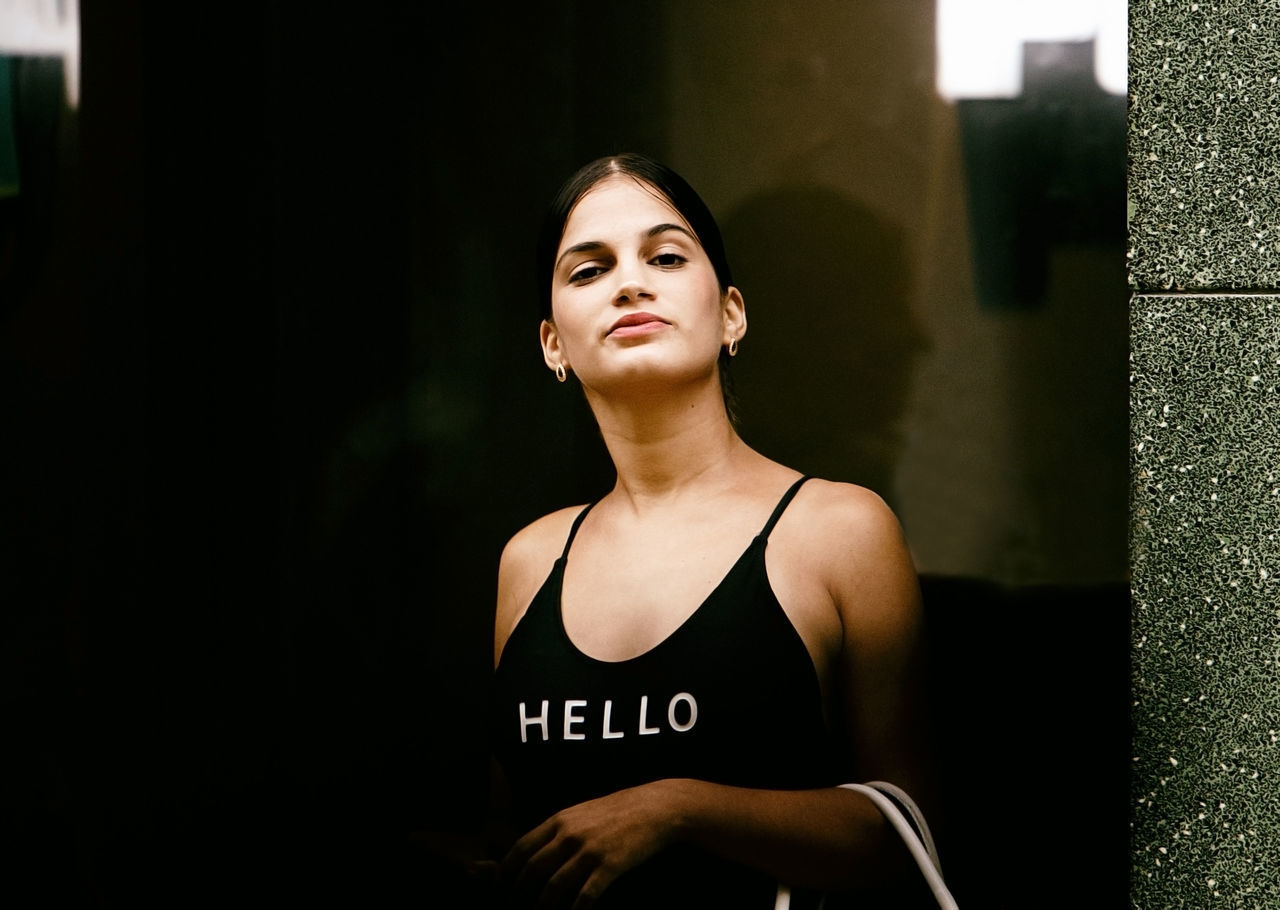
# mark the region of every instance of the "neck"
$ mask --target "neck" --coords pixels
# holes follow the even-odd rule
[[[616,493],[634,502],[664,498],[699,485],[712,484],[734,472],[744,459],[756,457],[737,434],[729,420],[718,391],[713,395],[702,393],[671,396],[668,389],[658,407],[651,401],[630,401],[626,403],[589,396],[590,403],[617,474]]]

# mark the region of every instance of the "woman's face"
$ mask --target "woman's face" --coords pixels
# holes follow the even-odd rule
[[[660,378],[704,378],[715,375],[720,347],[746,331],[741,297],[735,288],[722,296],[712,265],[686,221],[654,189],[622,174],[603,181],[582,197],[567,220],[552,275],[552,320],[541,325],[544,354],[549,367],[561,363],[576,372],[586,388],[602,390],[614,383]]]

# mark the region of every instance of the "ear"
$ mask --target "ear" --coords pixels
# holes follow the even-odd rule
[[[725,294],[722,307],[723,311],[723,329],[724,333],[722,343],[726,346],[732,338],[741,341],[747,330],[747,322],[745,310],[745,303],[741,293],[737,288],[731,286]]]
[[[553,370],[562,365],[569,370],[570,365],[561,345],[559,335],[554,323],[549,320],[543,320],[540,326],[540,341],[544,355],[544,361],[549,368]]]

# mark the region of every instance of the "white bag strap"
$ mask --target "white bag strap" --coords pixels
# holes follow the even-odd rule
[[[866,785],[884,793],[893,799],[900,809],[907,814],[923,844],[933,865],[940,875],[942,874],[941,862],[929,827],[922,811],[906,791],[894,784],[882,781],[870,781]]]
[[[848,783],[839,786],[861,793],[871,799],[902,838],[923,875],[941,910],[958,910],[958,906],[943,878],[936,848],[929,828],[921,810],[906,792],[894,785],[879,780],[864,784]],[[790,889],[784,885],[779,885],[775,901],[775,910],[790,910]],[[910,822],[904,812],[911,815]]]

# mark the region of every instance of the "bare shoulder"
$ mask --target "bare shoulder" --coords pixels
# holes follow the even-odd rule
[[[584,507],[580,505],[564,508],[540,517],[517,531],[507,542],[502,551],[500,573],[518,576],[526,568],[541,563],[549,570],[551,564],[561,553],[573,522]]]
[[[868,489],[854,484],[816,479],[808,482],[804,498],[797,501],[806,520],[803,533],[815,561],[813,568],[820,573],[839,612],[846,633],[870,642],[914,634],[919,618],[920,604],[919,585],[914,563],[900,521],[882,497]]]
[[[558,510],[535,520],[515,533],[504,546],[499,563],[497,602],[494,633],[494,647],[495,663],[506,640],[551,570],[555,561],[561,554],[574,520],[583,508],[582,504]]]
[[[831,532],[847,542],[847,535],[853,534],[859,539],[867,538],[869,542],[883,538],[902,541],[902,531],[896,515],[882,498],[872,490],[855,484],[814,478],[805,483],[804,509],[818,521],[815,530]]]

